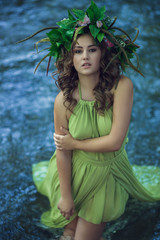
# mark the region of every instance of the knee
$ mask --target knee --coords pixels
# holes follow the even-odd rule
[[[66,236],[70,236],[74,237],[75,235],[76,228],[78,217],[76,217],[73,221],[68,224],[64,229],[64,231],[63,235]]]
[[[81,218],[79,218],[77,225],[76,231],[75,234],[75,240],[100,240],[100,238],[102,234],[105,227],[105,223],[98,224],[94,224],[90,222],[88,222]]]
[[[64,235],[65,236],[69,236],[74,237],[75,235],[75,231],[76,229],[72,227],[68,227],[68,225],[64,230],[63,236]]]

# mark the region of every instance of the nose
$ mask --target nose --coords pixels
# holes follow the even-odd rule
[[[89,55],[87,50],[84,50],[83,53],[83,58],[84,60],[89,59]]]

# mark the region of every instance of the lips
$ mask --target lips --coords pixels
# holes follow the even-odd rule
[[[81,67],[90,67],[92,65],[89,63],[85,63],[81,65],[83,66]]]

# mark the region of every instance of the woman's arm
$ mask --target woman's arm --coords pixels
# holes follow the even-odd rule
[[[77,140],[72,138],[71,135],[66,132],[67,134],[64,136],[55,135],[54,140],[55,138],[56,147],[61,150],[62,149],[77,149],[92,152],[107,152],[116,151],[120,149],[126,135],[129,125],[131,115],[133,100],[133,85],[130,79],[126,77],[122,77],[119,82],[117,88],[114,92],[113,116],[112,122],[112,126],[110,134],[105,136],[91,139],[81,140]]]
[[[56,158],[58,171],[60,184],[61,198],[58,204],[58,207],[64,217],[68,219],[73,214],[74,208],[74,203],[72,198],[71,187],[71,151],[66,150],[62,150],[62,151],[57,150],[56,153]],[[63,95],[61,91],[57,96],[55,100],[54,109],[54,120],[55,132],[58,134],[62,134],[64,133],[60,130],[60,126],[62,125],[67,128],[68,126],[68,122],[66,116],[66,109],[63,104]]]

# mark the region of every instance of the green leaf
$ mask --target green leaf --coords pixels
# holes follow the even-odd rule
[[[68,10],[68,14],[69,20],[73,21],[76,20],[72,14],[70,10]]]
[[[56,46],[59,48],[62,44],[63,43],[57,42],[56,41]]]
[[[112,22],[112,21],[110,17],[108,15],[104,20],[105,23],[108,27]]]
[[[75,29],[69,29],[71,30],[67,30],[66,32],[66,36],[71,42]]]
[[[132,53],[126,52],[129,59],[134,58],[134,55],[132,51]]]
[[[70,19],[66,19],[64,20],[59,21],[61,22],[57,22],[57,26],[58,25],[63,28],[65,29],[69,29],[74,27],[75,26],[75,22],[77,21],[71,21]]]
[[[66,31],[70,30],[69,29],[65,29],[60,27],[59,29],[58,29],[61,35],[61,39],[66,33]]]
[[[91,33],[94,38],[96,38],[98,34],[100,31],[101,30],[94,25],[89,25],[89,28]]]
[[[83,10],[77,9],[72,9],[72,11],[78,19],[78,20],[83,21],[85,16],[85,12]]]
[[[52,30],[48,33],[45,34],[49,37],[49,39],[52,41],[57,41],[60,37],[61,39],[61,34],[58,29],[54,29]]]
[[[108,30],[108,27],[104,21],[102,21],[103,27],[104,29]]]
[[[137,50],[137,47],[135,45],[129,44],[131,45],[127,45],[126,48],[127,50],[133,52]]]
[[[49,56],[52,56],[57,57],[57,52],[60,52],[60,48],[55,44],[50,46],[52,47],[48,50],[50,51]]]
[[[98,8],[96,4],[92,1],[91,0],[91,4],[90,7],[86,10],[88,11],[86,11],[92,23],[95,23],[97,21],[103,20],[105,16],[105,10],[106,12],[105,6],[101,8]]]
[[[88,11],[86,11],[89,17],[91,22],[94,23],[98,20],[96,16],[98,11],[99,11],[99,10],[96,4],[92,1],[91,0],[91,4],[90,7],[86,10]]]
[[[69,51],[70,51],[72,43],[71,41],[65,41],[64,45],[68,52]]]
[[[90,9],[87,9],[87,14],[91,22],[93,23],[95,19],[94,12],[93,13],[92,9],[88,8]]]
[[[106,9],[104,5],[103,7],[99,9],[99,11],[100,15],[99,20],[103,20],[105,16]]]
[[[98,33],[97,38],[100,43],[103,39],[105,34],[103,33]]]
[[[90,7],[93,11],[95,14],[98,10],[99,12],[99,9],[96,4],[95,4],[93,0],[91,0],[91,6]]]

